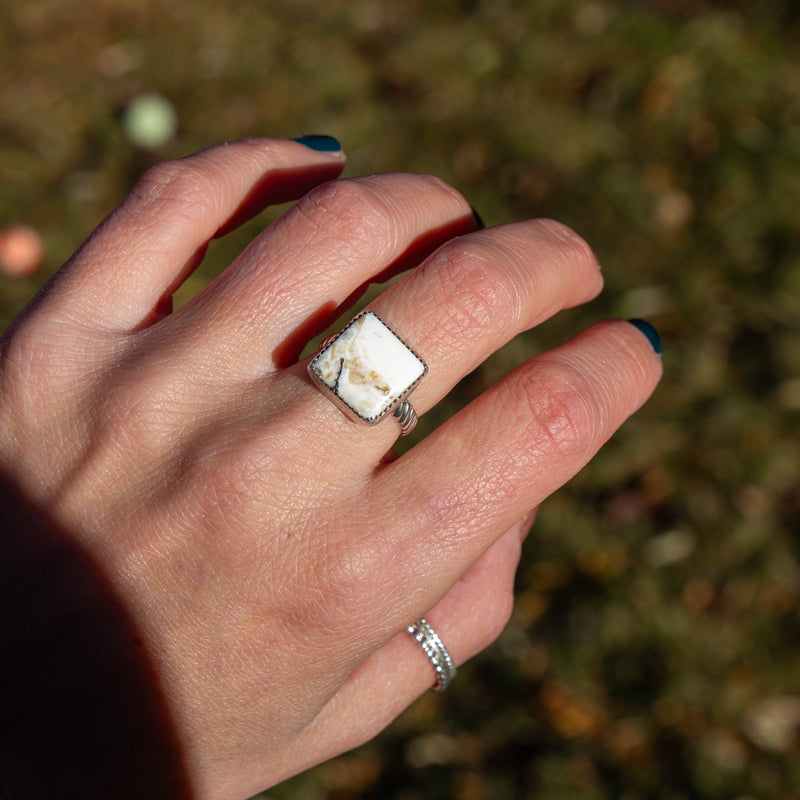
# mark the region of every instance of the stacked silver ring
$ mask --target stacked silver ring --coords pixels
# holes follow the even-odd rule
[[[408,633],[418,642],[433,666],[436,673],[436,681],[432,689],[437,692],[443,692],[456,674],[456,667],[447,649],[438,635],[425,619],[422,618],[407,628]]]

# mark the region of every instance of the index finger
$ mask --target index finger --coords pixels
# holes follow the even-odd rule
[[[298,198],[315,186],[339,175],[346,161],[337,141],[326,137],[308,137],[303,140],[249,139],[215,147],[178,160],[161,163],[147,171],[124,201],[104,221],[60,272],[56,283],[43,299],[51,310],[61,310],[70,319],[93,328],[128,330],[143,326],[164,301],[168,299],[198,263],[210,239],[231,229],[268,205]]]

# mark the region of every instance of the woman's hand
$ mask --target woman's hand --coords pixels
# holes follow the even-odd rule
[[[131,795],[240,799],[371,738],[434,682],[431,664],[404,628],[425,614],[459,664],[490,644],[507,621],[520,545],[537,505],[578,471],[652,391],[660,375],[660,361],[642,333],[627,322],[604,321],[563,346],[529,361],[399,458],[388,456],[399,430],[393,418],[372,427],[352,422],[312,384],[297,354],[374,278],[416,267],[369,306],[426,361],[430,370],[411,397],[418,414],[428,410],[499,346],[563,308],[588,301],[601,290],[601,274],[586,243],[554,221],[528,221],[477,231],[470,207],[458,193],[435,178],[400,173],[336,181],[345,157],[284,140],[247,140],[153,168],[15,323],[3,340],[0,382],[0,469],[4,473],[2,578],[11,622],[3,632],[15,655],[3,664],[22,694],[0,707],[0,717],[30,733],[8,751],[25,790],[73,770],[84,796],[123,796],[138,778]],[[174,314],[169,300],[214,238],[272,202],[300,201],[259,236],[220,277]],[[26,766],[26,741],[38,741],[34,767]]]

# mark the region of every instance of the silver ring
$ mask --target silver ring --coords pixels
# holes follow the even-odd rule
[[[400,426],[400,436],[408,435],[416,426],[418,417],[410,402],[406,399],[401,402],[394,410],[393,415],[397,420]]]
[[[432,664],[436,674],[436,682],[431,689],[437,692],[443,692],[455,676],[457,671],[453,661],[447,649],[438,635],[425,619],[422,618],[407,628],[408,633],[417,641]]]
[[[371,311],[362,311],[340,332],[323,340],[319,351],[309,364],[308,371],[313,383],[351,419],[374,425],[390,414],[398,421],[401,436],[408,435],[416,425],[417,415],[407,398],[428,370],[427,365],[411,348]]]

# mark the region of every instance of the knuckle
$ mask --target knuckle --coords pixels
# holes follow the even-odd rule
[[[465,206],[468,205],[462,194],[443,179],[438,176],[429,174],[413,174],[413,179],[418,186],[419,191],[428,191],[436,193]]]
[[[302,594],[305,598],[303,618],[321,628],[321,632],[338,637],[341,633],[340,626],[358,626],[360,620],[374,618],[374,605],[371,599],[367,608],[367,598],[373,598],[373,592],[364,590],[372,585],[380,557],[377,545],[371,548],[364,540],[355,545],[349,536],[341,536],[337,542],[330,542],[323,548],[317,548],[315,554],[308,553],[308,563],[312,568],[307,571]]]
[[[585,239],[568,226],[553,219],[543,218],[535,221],[540,238],[551,245],[556,256],[569,267],[582,267],[591,266],[595,271],[598,267],[596,258],[593,251]]]
[[[598,421],[598,410],[595,404],[582,389],[583,380],[577,369],[564,361],[550,361],[540,366],[536,373],[528,378],[525,395],[526,401],[519,424],[527,442],[532,443],[532,451],[538,459],[542,452],[564,456],[573,456],[586,450],[589,442],[594,440]]]
[[[438,304],[443,315],[441,321],[444,334],[450,337],[469,338],[484,338],[486,330],[495,326],[499,318],[512,320],[518,312],[519,302],[516,289],[511,282],[503,280],[494,263],[497,256],[496,251],[477,242],[468,246],[458,245],[443,248],[435,257],[430,266],[437,271],[439,293]]]
[[[117,450],[121,445],[129,447],[129,452],[142,456],[147,453],[162,453],[176,450],[178,445],[176,433],[180,428],[180,418],[185,409],[181,388],[170,381],[163,382],[156,388],[147,380],[153,376],[146,374],[132,377],[119,383],[115,389],[107,395],[101,406],[97,410],[97,440],[112,442]]]
[[[332,181],[314,188],[302,198],[288,218],[289,224],[301,225],[304,238],[324,243],[342,257],[350,260],[354,257],[378,259],[396,256],[405,249],[404,241],[414,226],[408,200],[412,198],[417,202],[411,208],[426,208],[435,194],[440,201],[446,196],[446,203],[453,204],[459,193],[437,177],[425,175],[393,175],[389,174]],[[423,197],[427,199],[425,205],[418,199]]]
[[[374,251],[383,249],[382,243],[392,228],[387,219],[389,209],[363,181],[354,180],[332,181],[315,188],[304,197],[297,206],[298,212],[302,217],[305,225],[312,225],[312,237],[324,240],[334,238],[346,244],[353,254],[363,253],[364,248]]]
[[[216,195],[213,172],[202,168],[190,160],[173,160],[160,163],[149,168],[137,182],[131,193],[131,198],[137,205],[141,204],[152,205],[158,208],[168,205],[175,208],[170,213],[184,213],[188,215],[211,202]]]

